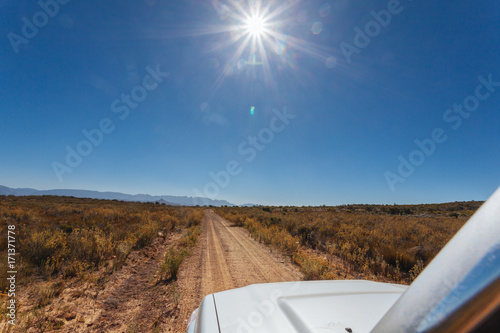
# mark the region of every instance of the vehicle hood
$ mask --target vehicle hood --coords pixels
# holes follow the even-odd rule
[[[200,333],[213,332],[227,333],[232,332],[244,333],[271,332],[275,333],[284,332],[288,333],[299,332],[337,332],[342,333],[351,332],[355,333],[368,332],[373,328],[407,288],[408,286],[367,281],[351,280],[339,281],[318,281],[257,284],[245,287],[221,292],[206,296],[202,303],[195,331]]]

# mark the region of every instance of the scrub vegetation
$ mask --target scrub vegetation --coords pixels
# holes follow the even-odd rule
[[[7,272],[8,225],[15,226],[16,270],[16,331],[36,332],[56,330],[63,332],[167,331],[173,327],[185,328],[185,320],[199,302],[187,302],[194,297],[203,297],[192,291],[199,287],[185,288],[186,277],[181,264],[192,253],[193,270],[200,269],[208,243],[197,241],[201,234],[205,208],[168,206],[157,203],[146,203],[50,196],[0,196],[0,271]],[[213,207],[216,213],[233,223],[248,230],[254,239],[270,247],[276,255],[298,266],[306,280],[327,279],[367,279],[386,282],[409,283],[414,279],[478,208],[482,202],[458,202],[432,205],[348,205],[333,207]],[[7,279],[2,275],[0,281],[1,331],[13,330],[6,322]],[[235,234],[215,223],[216,230],[228,232],[221,239],[229,241]],[[229,257],[221,257],[220,262],[229,262]]]
[[[416,277],[480,206],[483,202],[455,202],[457,203],[414,205],[348,205],[333,207],[220,207],[215,212],[238,225],[246,228],[255,239],[291,257],[292,261],[300,267],[307,280],[322,279],[359,278],[402,283],[411,283]]]
[[[177,271],[184,257],[194,245],[201,232],[200,224],[203,218],[203,210],[199,208],[168,206],[156,203],[145,203],[49,196],[17,197],[12,196],[0,196],[0,271],[7,272],[7,227],[15,225],[16,266],[18,291],[22,291],[17,298],[21,305],[17,308],[18,328],[34,327],[39,331],[64,328],[78,318],[84,326],[84,317],[58,318],[53,312],[54,308],[60,308],[64,302],[57,300],[70,291],[78,297],[95,297],[105,291],[106,285],[127,262],[130,256],[141,258],[133,261],[136,266],[135,273],[147,266],[139,261],[158,255],[158,262],[151,262],[151,273],[145,281],[165,286],[166,301],[175,280]],[[7,280],[3,277],[0,281],[3,304],[6,300]],[[93,296],[89,296],[89,289],[93,290]],[[163,264],[160,256],[164,256]]]

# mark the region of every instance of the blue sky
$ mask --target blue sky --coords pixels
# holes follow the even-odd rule
[[[347,203],[420,203],[486,199],[500,184],[500,111],[500,3],[493,1],[394,1],[244,1],[100,1],[60,0],[24,1],[0,0],[0,184],[12,187],[63,188],[193,196],[199,194],[240,204],[247,202],[280,205],[333,205]],[[247,18],[263,19],[263,26],[254,33]]]

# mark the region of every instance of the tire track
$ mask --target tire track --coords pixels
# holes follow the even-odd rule
[[[185,332],[187,321],[191,313],[200,303],[203,297],[209,294],[229,289],[243,287],[251,284],[302,280],[302,275],[296,267],[291,264],[289,260],[278,255],[249,237],[247,231],[241,228],[232,226],[230,222],[217,215],[211,210],[207,209],[203,220],[202,235],[191,256],[185,260],[180,269],[178,283],[182,295],[179,305],[179,315],[175,320],[171,331],[178,332]]]
[[[215,231],[213,217],[205,214],[204,223],[206,234],[206,241],[204,262],[208,263],[203,267],[206,267],[204,276],[207,277],[201,281],[203,281],[205,286],[201,289],[203,294],[207,294],[219,291],[220,288],[225,288],[229,289],[233,288],[233,282],[219,237]]]
[[[217,215],[215,216],[223,226],[224,226],[234,239],[237,242],[241,245],[242,250],[246,252],[248,256],[252,258],[256,268],[265,276],[267,281],[273,281],[277,279],[280,281],[289,281],[284,279],[282,270],[278,266],[276,261],[269,262],[265,256],[258,257],[253,254],[255,253],[259,253],[261,250],[260,244],[255,241],[248,236],[245,231],[239,228],[237,230],[233,230],[234,228],[228,225],[228,221],[221,217]],[[271,271],[275,273],[273,275]]]

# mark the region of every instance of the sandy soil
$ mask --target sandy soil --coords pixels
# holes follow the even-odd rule
[[[289,259],[276,253],[272,253],[269,249],[250,238],[248,232],[242,228],[232,226],[230,222],[217,215],[211,210],[206,210],[203,225],[203,232],[191,257],[187,258],[183,264],[179,273],[178,285],[182,295],[180,300],[178,316],[174,321],[171,331],[176,332],[185,332],[187,321],[192,311],[197,308],[205,295],[229,289],[241,287],[257,283],[292,281],[302,280],[302,275],[296,267],[291,264]]]

